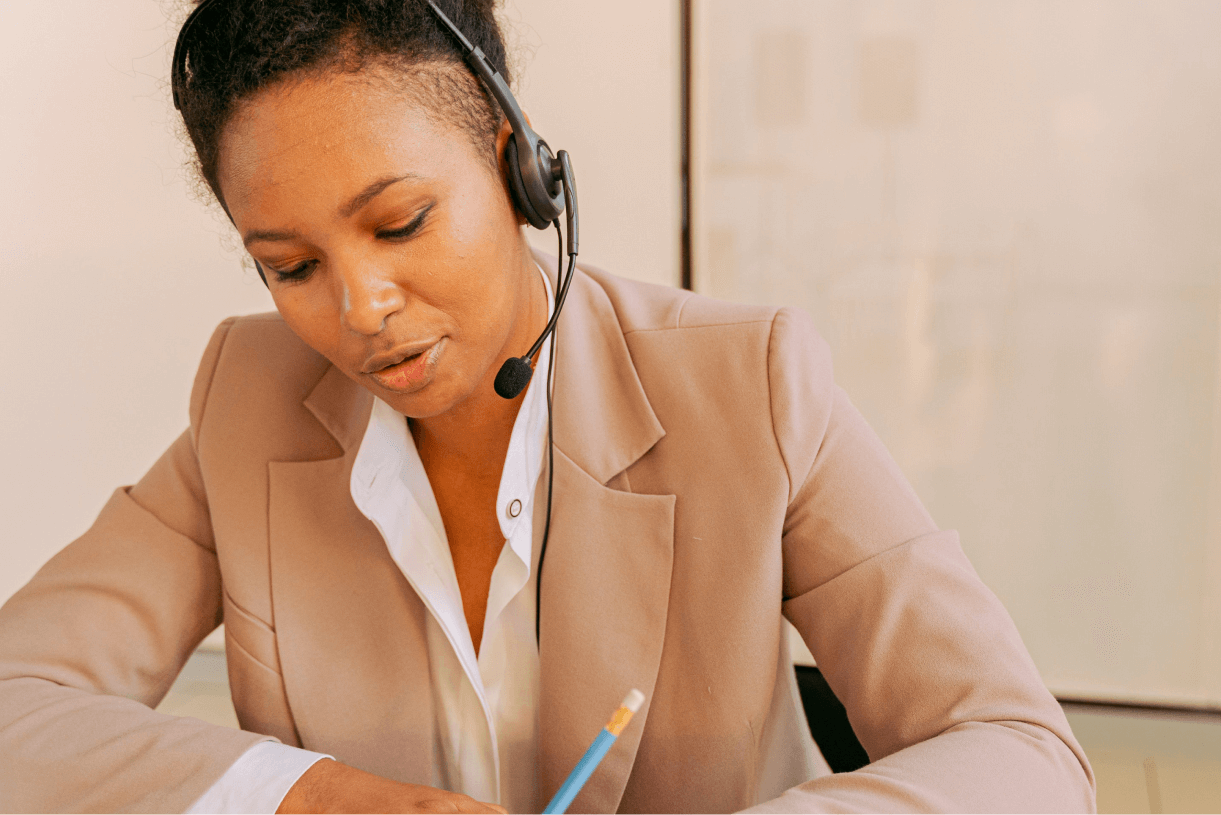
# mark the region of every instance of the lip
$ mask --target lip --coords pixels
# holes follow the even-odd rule
[[[389,367],[397,365],[409,357],[426,351],[438,343],[440,338],[430,338],[410,343],[405,343],[386,352],[370,357],[361,369],[363,373],[373,373]]]
[[[385,367],[367,373],[385,389],[396,393],[410,393],[421,389],[430,382],[435,373],[444,344],[444,338],[422,345],[404,346],[380,357],[374,357],[365,368],[375,368],[380,364]]]

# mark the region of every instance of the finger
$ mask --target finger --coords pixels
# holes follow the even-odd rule
[[[460,813],[470,813],[474,815],[487,815],[487,813],[495,813],[498,815],[509,815],[509,810],[505,809],[497,804],[488,804],[472,798],[464,798],[461,805]]]
[[[472,798],[465,797],[457,802],[461,813],[499,813],[502,815],[507,815],[507,811],[499,806],[490,803],[482,802]]]

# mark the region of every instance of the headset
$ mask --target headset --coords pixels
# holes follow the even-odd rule
[[[548,418],[548,479],[546,520],[540,549],[536,587],[536,643],[539,639],[542,571],[551,523],[554,464],[552,395],[555,366],[555,334],[557,322],[574,275],[578,248],[579,226],[575,181],[568,153],[563,150],[554,153],[544,140],[531,128],[503,77],[490,63],[481,49],[473,45],[433,0],[425,0],[438,21],[452,36],[462,51],[465,62],[484,84],[503,112],[513,131],[505,150],[510,192],[515,205],[531,226],[542,230],[554,224],[560,241],[559,267],[552,315],[542,332],[524,356],[505,359],[495,379],[494,390],[503,398],[514,399],[529,385],[534,369],[533,358],[548,336],[552,336],[546,389]],[[171,65],[171,87],[175,108],[181,112],[180,88],[185,88],[188,77],[189,35],[207,9],[222,0],[203,0],[185,21],[179,33]],[[566,221],[567,252],[564,251],[559,219],[563,213]],[[265,286],[270,286],[257,259],[254,263]],[[565,253],[569,262],[563,270]]]

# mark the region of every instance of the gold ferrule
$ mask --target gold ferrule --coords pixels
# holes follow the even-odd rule
[[[629,708],[625,707],[620,707],[614,714],[605,729],[617,738],[630,721],[633,714]]]

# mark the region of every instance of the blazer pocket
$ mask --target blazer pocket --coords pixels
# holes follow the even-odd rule
[[[280,674],[280,667],[276,645],[276,635],[272,628],[236,603],[226,590],[222,590],[223,610],[227,646],[231,641],[249,657],[274,673]]]
[[[226,639],[226,659],[228,666],[230,694],[242,730],[271,736],[290,746],[301,746],[280,673],[274,630],[239,606],[227,593],[223,592]]]

